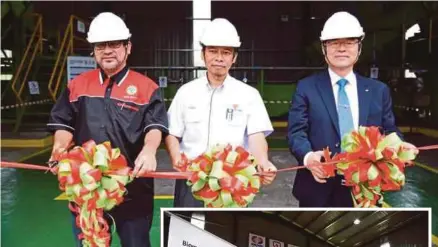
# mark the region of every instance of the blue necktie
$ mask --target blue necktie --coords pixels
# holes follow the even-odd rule
[[[352,114],[348,97],[345,91],[345,85],[349,82],[345,79],[341,79],[336,83],[339,85],[338,96],[337,111],[338,109],[338,117],[341,139],[347,133],[353,130],[354,128]]]

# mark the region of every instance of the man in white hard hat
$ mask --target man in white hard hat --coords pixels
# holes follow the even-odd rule
[[[289,113],[288,126],[288,141],[291,152],[302,165],[317,164],[321,161],[323,153],[322,149],[328,147],[333,154],[341,152],[341,139],[347,133],[353,130],[357,130],[359,126],[379,126],[384,134],[395,132],[401,135],[395,124],[389,88],[382,82],[358,75],[353,70],[354,65],[357,61],[361,52],[363,39],[365,34],[357,18],[346,12],[334,13],[326,22],[320,36],[322,52],[328,65],[328,69],[299,81],[297,87]],[[293,187],[293,194],[299,201],[300,207],[350,207],[354,205],[349,187],[343,185],[343,178],[339,175],[328,179],[322,168],[318,166],[310,166],[306,169],[298,170]],[[404,143],[406,148],[415,148],[412,144]]]
[[[72,80],[55,104],[52,110],[48,127],[54,134],[54,144],[52,154],[67,147],[72,142],[76,145],[80,145],[89,140],[93,140],[99,144],[109,140],[114,148],[118,148],[125,157],[136,178],[127,185],[127,193],[122,204],[116,207],[108,213],[114,218],[117,232],[123,246],[150,246],[149,239],[149,231],[152,221],[154,184],[152,179],[139,177],[148,172],[155,171],[157,165],[156,158],[156,151],[160,144],[163,133],[167,135],[168,130],[167,113],[157,84],[150,79],[134,71],[127,69],[127,59],[131,51],[130,32],[121,18],[112,13],[104,12],[95,17],[91,23],[88,34],[87,40],[93,47],[94,57],[100,68],[83,73]],[[75,234],[79,234],[79,229],[74,225]]]
[[[211,21],[204,31],[200,41],[202,48],[202,57],[207,69],[207,75],[187,83],[178,90],[168,111],[169,127],[169,135],[166,139],[166,144],[170,153],[173,166],[176,170],[180,170],[181,151],[186,154],[189,159],[193,159],[217,144],[230,144],[234,146],[244,146],[254,155],[262,171],[272,171],[262,178],[262,182],[266,184],[271,183],[275,176],[275,167],[268,159],[268,147],[265,137],[272,133],[273,129],[266,109],[259,93],[256,89],[230,76],[229,71],[237,57],[237,51],[241,43],[235,27],[226,19],[219,18]],[[176,180],[174,206],[179,207],[202,207],[203,203],[193,198],[190,188],[186,185],[186,181]]]

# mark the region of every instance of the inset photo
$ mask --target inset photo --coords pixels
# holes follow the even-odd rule
[[[432,246],[431,225],[431,210],[426,208],[410,209],[342,210],[319,210],[279,211],[229,210],[210,210],[180,209],[162,208],[161,213],[162,224],[161,247],[335,247],[414,247],[423,247]]]

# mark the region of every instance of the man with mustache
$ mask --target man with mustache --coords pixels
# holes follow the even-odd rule
[[[361,76],[353,71],[354,65],[358,60],[362,47],[362,41],[365,34],[357,18],[346,12],[337,12],[327,20],[321,33],[321,46],[328,69],[299,81],[289,112],[288,125],[288,138],[289,148],[300,164],[304,164],[309,169],[302,169],[298,171],[294,182],[293,191],[294,196],[299,200],[299,207],[353,207],[353,202],[349,187],[342,185],[343,177],[339,175],[328,179],[323,169],[319,166],[307,166],[311,164],[317,164],[322,161],[323,153],[322,149],[328,147],[333,154],[341,152],[341,140],[344,135],[353,130],[357,130],[359,126],[379,126],[385,135],[395,131],[400,137],[401,135],[395,124],[389,87],[382,82]],[[415,149],[413,145],[405,142],[403,147]]]
[[[150,247],[149,232],[152,221],[154,186],[153,179],[140,177],[147,172],[155,171],[157,165],[156,156],[156,151],[162,139],[162,133],[167,134],[168,126],[166,109],[157,84],[150,79],[134,71],[127,69],[127,59],[131,52],[131,33],[121,18],[112,13],[105,12],[100,14],[93,19],[90,26],[87,39],[93,48],[94,57],[100,68],[83,73],[72,80],[55,104],[52,110],[48,127],[54,134],[54,143],[51,161],[53,154],[66,149],[72,142],[76,145],[81,145],[89,140],[93,140],[98,144],[109,140],[113,148],[118,148],[125,157],[129,166],[133,168],[133,174],[136,178],[127,185],[127,193],[124,198],[124,202],[107,213],[113,217],[122,246],[131,247]],[[76,237],[80,232],[73,219],[74,232]],[[107,220],[110,225],[113,221],[105,214]],[[77,246],[81,246],[81,241],[76,239]]]
[[[262,177],[262,182],[266,184],[271,183],[275,176],[275,167],[268,159],[268,147],[265,137],[274,131],[262,99],[258,91],[254,88],[230,76],[229,71],[232,65],[237,60],[237,49],[241,43],[235,27],[226,19],[219,18],[210,22],[205,29],[200,41],[202,48],[202,58],[205,63],[207,70],[206,76],[194,80],[181,87],[176,94],[168,111],[169,127],[169,135],[165,138],[174,169],[181,170],[181,151],[185,153],[189,159],[193,159],[217,144],[231,144],[235,147],[244,146],[255,156],[261,171],[270,172]],[[202,202],[194,199],[191,191],[184,180],[176,180],[174,203],[175,207],[203,207]]]

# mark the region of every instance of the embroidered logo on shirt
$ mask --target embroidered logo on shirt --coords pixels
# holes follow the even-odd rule
[[[133,85],[131,85],[127,87],[126,92],[128,95],[132,95],[131,96],[136,94],[137,92],[137,87]]]

